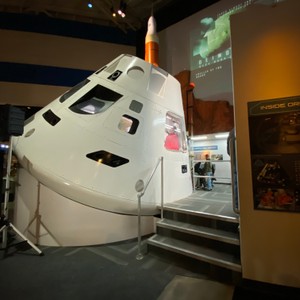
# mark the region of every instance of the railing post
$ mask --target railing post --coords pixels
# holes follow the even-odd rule
[[[240,213],[239,208],[238,188],[237,181],[236,159],[235,154],[236,156],[235,149],[235,137],[233,137],[229,139],[229,148],[231,159],[230,161],[231,165],[231,175],[232,195],[232,203],[233,211],[238,214]]]
[[[137,215],[138,221],[138,254],[136,255],[136,259],[139,260],[143,259],[143,255],[141,249],[141,198],[143,194],[142,192],[144,189],[144,184],[143,180],[138,180],[135,186],[135,188],[138,193],[138,211]]]
[[[163,182],[164,175],[163,177],[164,173],[164,166],[163,157],[161,157],[161,219],[165,218],[164,217],[164,207],[163,209],[164,205],[164,180]]]
[[[144,184],[144,181],[140,179],[136,183],[135,188],[138,193],[137,198],[138,196],[138,209],[137,213],[138,225],[138,253],[136,257],[137,261],[143,259],[143,255],[141,249],[141,199],[144,194],[158,167],[159,163],[161,163],[161,206],[162,208],[161,213],[163,216],[163,204],[164,200],[163,197],[164,193],[163,184],[163,157],[161,157],[158,161],[148,180],[146,184]]]
[[[139,193],[138,198],[138,255],[137,253],[136,258],[137,260],[141,260],[143,259],[143,255],[141,249],[141,196]]]

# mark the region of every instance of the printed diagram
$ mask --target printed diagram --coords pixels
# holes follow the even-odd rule
[[[283,189],[273,189],[270,188],[266,189],[259,189],[258,192],[258,197],[259,201],[258,208],[278,210],[290,210],[290,209],[294,210],[295,198],[296,197],[292,195],[290,191]]]
[[[291,97],[258,101],[248,102],[248,113],[250,146],[252,167],[252,179],[254,203],[254,209],[258,209],[274,211],[279,211],[300,212],[300,112],[300,99],[298,95],[295,97]]]
[[[279,163],[275,161],[276,162],[270,162],[266,163],[260,173],[258,174],[257,179],[258,182],[266,184],[273,185],[285,186],[287,181],[287,175],[282,168],[281,168]]]
[[[298,197],[295,196],[293,191],[288,188],[289,180],[288,176],[284,170],[277,161],[267,161],[263,166],[258,174],[256,178],[258,185],[263,186],[257,188],[257,208],[269,209],[278,210],[294,210],[296,202],[298,201]]]

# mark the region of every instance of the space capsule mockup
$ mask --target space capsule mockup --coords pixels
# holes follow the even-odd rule
[[[13,138],[13,150],[22,166],[41,183],[57,193],[72,200],[94,208],[118,213],[134,215],[137,213],[137,192],[135,187],[138,180],[148,181],[159,160],[163,157],[163,168],[157,168],[141,200],[143,216],[157,213],[157,206],[161,201],[161,188],[163,184],[163,197],[165,202],[172,202],[188,196],[192,193],[192,187],[180,85],[176,79],[162,69],[132,55],[121,55],[42,109],[25,122],[23,136]]]

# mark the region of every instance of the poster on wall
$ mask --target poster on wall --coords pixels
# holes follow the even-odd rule
[[[259,101],[248,102],[248,110],[249,132],[251,156],[252,179],[254,203],[254,209],[264,210],[279,211],[300,212],[300,112],[300,96],[292,97]]]
[[[218,145],[206,145],[204,146],[195,146],[193,147],[194,155],[194,160],[205,160],[207,153],[211,158],[212,156],[212,151],[217,150],[218,150]]]

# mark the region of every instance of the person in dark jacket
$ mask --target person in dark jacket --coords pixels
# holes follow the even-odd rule
[[[203,171],[205,176],[208,176],[205,179],[205,185],[204,189],[210,191],[212,190],[212,181],[213,169],[212,164],[210,160],[210,157],[207,153],[205,156],[206,160],[203,167]]]

